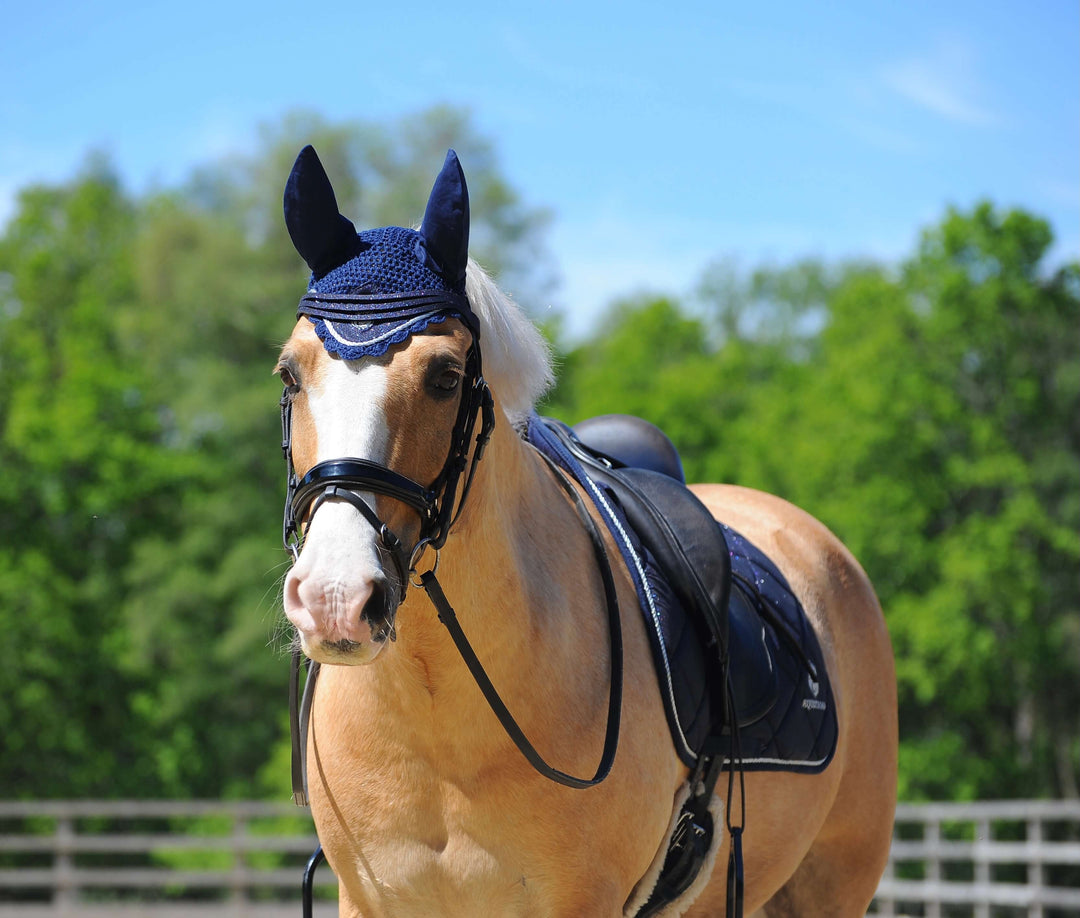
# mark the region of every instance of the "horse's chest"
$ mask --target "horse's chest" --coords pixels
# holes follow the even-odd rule
[[[344,890],[365,918],[409,916],[510,916],[543,913],[539,885],[528,880],[537,871],[526,853],[532,847],[525,825],[517,833],[508,822],[505,808],[494,807],[485,793],[470,798],[415,761],[406,762],[393,755],[397,765],[393,775],[376,767],[353,772],[353,780],[326,799],[320,792],[331,789],[325,785],[314,792],[312,803],[320,838]],[[356,781],[355,775],[366,774],[368,780]]]
[[[364,847],[369,859],[356,864],[361,897],[374,906],[372,913],[390,916],[429,916],[437,914],[451,916],[515,916],[537,913],[537,904],[524,873],[504,855],[463,836],[452,836],[441,850],[419,841],[404,839],[386,839],[380,844]]]
[[[534,777],[521,757],[480,755],[477,742],[450,742],[438,734],[438,725],[425,720],[420,706],[395,720],[392,727],[382,721],[390,706],[373,703],[363,706],[367,718],[326,717],[318,708],[313,717],[313,740],[308,757],[313,813],[322,845],[340,882],[342,897],[364,918],[380,916],[499,916],[599,914],[604,911],[567,901],[567,888],[581,887],[582,856],[580,797]],[[586,897],[593,899],[595,883],[589,882]]]

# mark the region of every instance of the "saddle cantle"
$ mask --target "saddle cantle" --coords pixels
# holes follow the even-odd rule
[[[680,455],[669,437],[655,425],[635,416],[620,414],[607,414],[585,419],[572,427],[573,434],[593,455],[606,459],[610,465],[620,468],[646,469],[661,473],[682,483],[686,483]]]

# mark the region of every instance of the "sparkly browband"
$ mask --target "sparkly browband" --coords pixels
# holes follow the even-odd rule
[[[418,319],[437,311],[451,312],[461,316],[476,338],[480,333],[479,322],[464,295],[449,291],[423,290],[401,294],[329,294],[309,293],[302,297],[297,309],[297,316],[348,323],[372,323],[397,322],[413,318]]]

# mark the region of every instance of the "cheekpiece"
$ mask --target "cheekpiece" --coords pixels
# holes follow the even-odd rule
[[[309,317],[326,350],[345,359],[380,356],[391,346],[451,316],[462,319],[478,340],[479,324],[465,294],[465,274],[468,257],[469,214],[467,185],[455,152],[451,149],[435,182],[420,230],[389,226],[357,233],[352,223],[338,212],[334,191],[314,149],[310,145],[300,152],[286,186],[284,197],[285,220],[295,247],[312,270],[308,293],[301,299],[296,315]]]

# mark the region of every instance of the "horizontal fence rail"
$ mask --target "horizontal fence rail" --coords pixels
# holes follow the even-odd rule
[[[318,843],[309,814],[290,804],[219,801],[74,801],[0,802],[0,915],[4,918],[77,916],[88,918],[145,915],[157,918],[192,915],[208,918],[280,918],[300,916],[300,886],[303,868]],[[318,917],[336,915],[336,881],[328,865],[317,871]]]
[[[303,867],[317,843],[310,817],[292,805],[257,802],[199,801],[88,801],[0,802],[0,918],[79,916],[89,918],[145,915],[154,918],[189,915],[217,918],[300,916],[299,883]],[[923,916],[927,918],[1002,918],[1028,915],[1043,918],[1080,918],[1080,801],[1008,801],[964,804],[901,804],[898,810],[889,865],[871,910],[872,914]],[[327,865],[318,870],[316,916],[336,915],[336,881]]]

